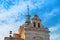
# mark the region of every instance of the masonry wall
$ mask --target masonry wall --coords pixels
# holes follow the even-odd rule
[[[25,38],[26,36],[25,40],[45,40],[49,40],[49,34],[45,32],[41,32],[31,31],[26,31],[26,35]],[[35,39],[35,38],[36,38],[37,39]]]

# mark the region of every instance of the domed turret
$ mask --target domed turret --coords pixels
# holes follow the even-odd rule
[[[30,18],[29,11],[29,6],[27,6],[27,10],[28,10],[27,12],[26,19],[25,23],[28,24],[30,23]]]

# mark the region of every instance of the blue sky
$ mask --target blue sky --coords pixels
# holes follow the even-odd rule
[[[11,30],[14,32],[12,33],[17,33],[19,26],[22,25],[25,21],[25,16],[27,13],[27,5],[29,5],[29,8],[30,12],[29,10],[31,17],[32,18],[36,13],[42,21],[42,25],[44,25],[44,27],[48,27],[51,32],[50,33],[50,40],[60,40],[60,0],[0,0],[0,40],[3,40],[5,36],[9,36],[9,31]]]

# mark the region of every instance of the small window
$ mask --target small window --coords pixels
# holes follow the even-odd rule
[[[40,28],[40,23],[38,23],[38,28]]]
[[[34,21],[33,26],[36,27],[36,23]]]

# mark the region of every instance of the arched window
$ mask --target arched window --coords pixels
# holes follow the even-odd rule
[[[34,21],[33,26],[36,27],[36,23]]]
[[[40,23],[38,23],[38,28],[40,28]]]

